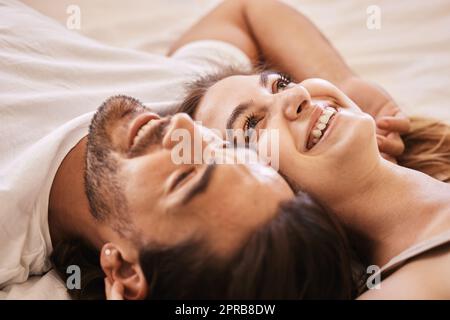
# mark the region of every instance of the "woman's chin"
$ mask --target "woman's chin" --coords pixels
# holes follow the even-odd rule
[[[281,171],[285,174],[289,174],[289,178],[293,178],[295,182],[301,185],[303,181],[310,180],[309,177],[315,178],[327,176],[337,177],[343,172],[351,172],[352,168],[364,170],[364,165],[368,165],[378,158],[379,154],[376,139],[375,131],[371,131],[370,126],[363,128],[355,128],[355,132],[346,132],[346,134],[340,135],[321,144],[319,143],[306,153],[296,150],[292,152],[286,152],[280,159],[280,165]]]

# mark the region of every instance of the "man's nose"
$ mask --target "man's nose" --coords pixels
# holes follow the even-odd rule
[[[196,134],[196,128],[195,124],[188,114],[180,113],[172,116],[170,125],[163,139],[163,147],[167,149],[171,149],[182,140],[185,144],[186,143],[192,144],[194,137],[198,135],[198,131]]]
[[[299,116],[301,112],[311,107],[311,97],[308,91],[301,85],[298,84],[278,94],[278,98],[280,99],[279,103],[281,103],[281,110],[285,118],[291,121],[296,120]]]
[[[186,159],[190,159],[196,163],[202,163],[208,160],[208,151],[210,152],[220,150],[224,148],[226,144],[222,139],[218,133],[194,122],[187,114],[180,113],[173,116],[168,130],[167,131],[163,140],[163,147],[167,149],[173,150],[177,149],[177,152],[182,150]]]

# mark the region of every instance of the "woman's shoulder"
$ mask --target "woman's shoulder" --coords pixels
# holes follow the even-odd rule
[[[380,288],[367,291],[357,299],[450,299],[450,243],[428,252],[424,253],[410,261],[393,273],[380,283]]]

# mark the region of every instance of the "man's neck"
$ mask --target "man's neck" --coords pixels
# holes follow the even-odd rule
[[[367,179],[363,185],[355,186],[354,190],[348,190],[345,194],[353,196],[341,197],[341,200],[325,201],[326,205],[341,218],[352,229],[365,236],[370,242],[370,246],[374,250],[369,254],[371,262],[381,266],[394,256],[414,244],[427,239],[439,233],[450,229],[450,186],[420,172],[402,167],[391,163],[383,159],[376,170]]]
[[[98,231],[99,227],[90,213],[88,201],[84,189],[85,154],[87,138],[85,137],[77,143],[77,144],[66,156],[58,169],[51,188],[49,202],[49,213],[48,218],[51,238],[54,246],[61,241],[73,238],[79,238],[84,239],[97,247],[101,247],[102,242]]]

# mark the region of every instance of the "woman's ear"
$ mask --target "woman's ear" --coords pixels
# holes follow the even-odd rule
[[[128,261],[124,257],[126,256],[120,247],[112,243],[108,243],[103,246],[100,255],[100,263],[102,268],[105,273],[107,278],[111,283],[118,282],[124,287],[123,297],[127,300],[141,300],[146,298],[148,293],[148,285],[138,260],[134,261]]]

